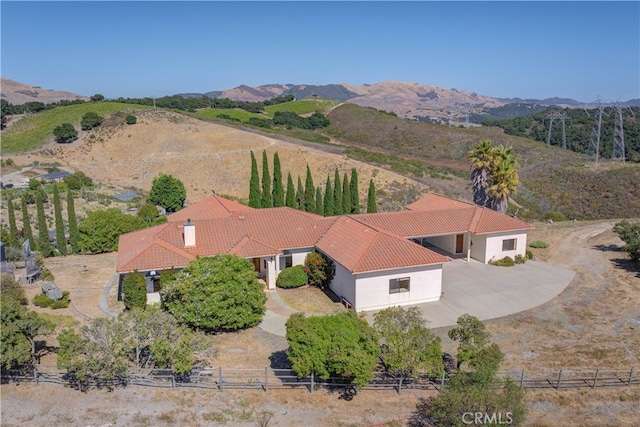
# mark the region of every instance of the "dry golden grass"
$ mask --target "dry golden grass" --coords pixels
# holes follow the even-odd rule
[[[346,310],[333,293],[329,289],[325,292],[315,287],[307,285],[299,288],[289,289],[278,288],[277,292],[280,297],[288,306],[297,311],[309,314],[334,314]]]

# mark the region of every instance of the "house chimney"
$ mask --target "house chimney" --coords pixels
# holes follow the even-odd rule
[[[191,222],[190,217],[184,225],[183,234],[185,247],[191,247],[196,246],[196,235],[195,224]]]

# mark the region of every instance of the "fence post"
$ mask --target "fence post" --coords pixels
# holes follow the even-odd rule
[[[39,383],[38,372],[38,366],[37,364],[33,364],[34,372],[34,377],[36,385],[40,384]]]
[[[404,376],[400,375],[398,381],[398,386],[397,390],[398,394],[400,394],[402,389],[402,383],[403,377]]]
[[[631,385],[631,383],[633,372],[634,369],[632,367],[630,370],[628,382],[628,385]]]
[[[561,381],[562,375],[562,370],[560,370],[558,375],[557,386],[556,384],[556,389],[559,389]]]
[[[313,393],[314,389],[314,372],[312,369],[311,374],[311,378],[310,393]]]
[[[172,368],[171,379],[172,389],[175,389],[176,385],[175,378],[175,373]]]
[[[443,373],[441,381],[441,387],[440,391],[442,391],[444,388],[446,376],[446,371],[443,371]]]
[[[522,369],[520,381],[520,389],[522,389],[523,388],[523,384],[525,376],[525,371],[526,370]]]
[[[597,380],[598,379],[599,369],[597,369],[595,374],[594,381],[592,387],[593,388],[597,387],[596,386]]]
[[[219,367],[219,374],[218,387],[221,392],[223,389],[222,382],[223,378],[222,371],[222,367]]]
[[[267,391],[268,389],[268,367],[265,366],[265,375],[264,390]]]

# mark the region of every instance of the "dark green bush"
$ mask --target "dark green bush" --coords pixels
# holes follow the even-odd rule
[[[32,301],[36,306],[41,307],[48,307],[54,309],[67,308],[69,304],[69,299],[70,291],[62,291],[63,297],[59,300],[53,300],[49,298],[46,294],[43,293],[35,295]]]
[[[39,307],[49,307],[49,305],[54,301],[49,298],[43,293],[39,294],[38,294],[32,299],[33,304]]]
[[[566,217],[560,212],[550,211],[545,214],[544,219],[546,220],[550,220],[554,222],[565,221]]]
[[[541,249],[539,248],[548,248],[549,246],[549,244],[543,241],[537,240],[529,243],[529,247]]]
[[[510,267],[515,265],[515,262],[513,258],[507,256],[499,260],[489,261],[493,265],[505,267]]]
[[[532,251],[528,250],[526,252],[526,257],[527,259],[531,259],[533,258],[533,254]]]
[[[126,124],[131,125],[136,124],[137,120],[137,118],[133,115],[127,115],[125,118],[125,120]]]
[[[525,256],[519,254],[517,255],[516,255],[514,260],[515,264],[524,264],[528,258]]]
[[[277,286],[281,288],[296,288],[301,286],[307,284],[308,278],[303,265],[299,265],[284,269],[278,276],[276,283]]]

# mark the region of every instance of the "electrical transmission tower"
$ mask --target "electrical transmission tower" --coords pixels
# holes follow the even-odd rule
[[[465,103],[465,128],[469,128],[470,127],[469,118],[469,104],[467,103]]]
[[[597,106],[598,104],[596,115],[595,113],[594,121],[590,138],[589,146],[587,152],[587,158],[589,158],[595,154],[595,167],[597,170],[598,164],[599,153],[600,145],[600,138],[602,121],[602,117],[604,110],[604,106],[598,97]]]
[[[567,117],[565,112],[559,113],[553,112],[546,115],[549,120],[549,127],[546,142],[549,146],[551,142],[551,137],[552,127],[555,120],[561,120],[562,124],[562,148],[566,150],[566,130],[565,121]]]
[[[620,103],[616,103],[615,110],[615,119],[614,136],[613,147],[612,160],[616,160],[621,159],[624,164],[625,160],[624,134],[623,121],[623,115],[622,108]]]

